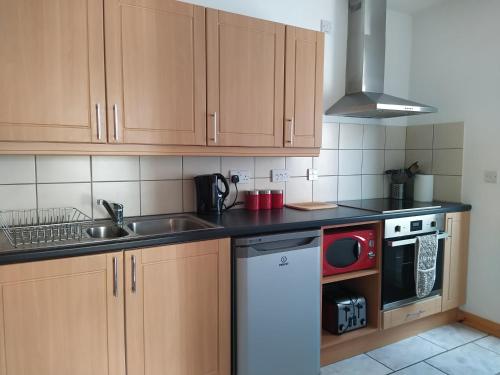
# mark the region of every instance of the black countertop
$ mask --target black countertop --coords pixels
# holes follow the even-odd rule
[[[198,217],[219,226],[218,228],[206,229],[181,233],[146,237],[126,237],[97,243],[75,244],[62,244],[57,247],[31,248],[13,248],[5,245],[7,239],[3,238],[4,247],[0,247],[0,264],[4,264],[93,254],[178,243],[229,237],[234,237],[254,235],[277,232],[312,229],[324,226],[370,221],[383,220],[391,218],[449,212],[470,211],[471,205],[456,203],[433,202],[433,206],[440,204],[441,208],[436,208],[411,212],[382,213],[341,206],[343,202],[339,202],[340,207],[333,209],[310,211],[302,211],[285,208],[281,210],[274,210],[253,212],[242,209],[229,211],[220,216],[209,216],[203,215]],[[2,232],[0,236],[5,236]]]

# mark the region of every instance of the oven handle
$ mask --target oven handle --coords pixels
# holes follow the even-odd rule
[[[417,237],[409,239],[396,241],[387,241],[387,246],[390,247],[398,247],[402,246],[415,244],[417,240]],[[440,240],[447,239],[450,235],[446,232],[442,232],[438,233],[438,240]]]

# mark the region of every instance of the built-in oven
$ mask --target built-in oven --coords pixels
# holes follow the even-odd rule
[[[428,297],[441,294],[443,277],[444,243],[448,235],[444,230],[444,214],[427,215],[389,219],[385,221],[385,228],[382,257],[382,310],[388,310],[412,303],[420,299],[416,297],[415,272],[415,246],[418,236],[433,233],[438,233],[438,252],[436,264],[436,276],[433,290]]]

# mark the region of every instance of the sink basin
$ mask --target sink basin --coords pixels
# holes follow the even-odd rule
[[[215,228],[215,226],[193,217],[187,216],[178,216],[169,218],[149,220],[129,223],[127,227],[138,235],[150,235],[174,233],[204,229]]]
[[[129,234],[127,231],[120,227],[116,226],[101,226],[97,227],[92,227],[87,229],[87,233],[91,238],[107,239],[118,238],[126,236]]]

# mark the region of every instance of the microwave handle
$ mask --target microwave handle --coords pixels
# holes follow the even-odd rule
[[[407,240],[391,241],[387,241],[387,246],[390,247],[398,247],[402,246],[415,244],[417,240],[416,236],[415,238],[405,239]],[[447,239],[449,236],[447,232],[440,232],[437,237],[439,241],[440,240]]]
[[[362,249],[361,243],[358,239],[357,244],[357,259],[359,259],[361,255]]]

